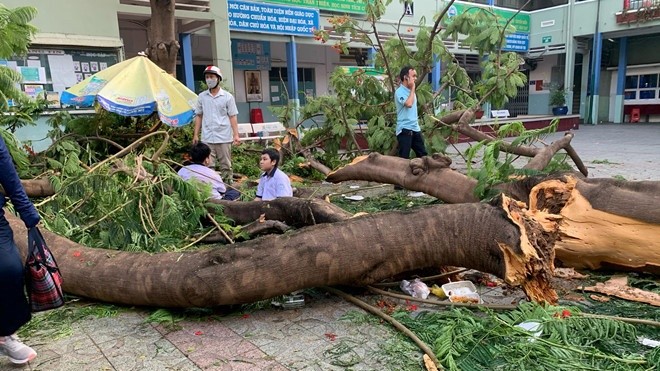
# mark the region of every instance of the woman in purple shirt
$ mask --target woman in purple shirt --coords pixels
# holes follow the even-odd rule
[[[177,174],[187,181],[191,179],[207,184],[211,186],[211,199],[237,200],[241,195],[237,190],[233,189],[228,190],[220,175],[214,170],[208,167],[211,162],[211,150],[209,146],[202,142],[198,142],[191,147],[189,153],[193,163],[185,166],[180,169]]]

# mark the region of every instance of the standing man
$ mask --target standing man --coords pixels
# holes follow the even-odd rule
[[[402,68],[399,76],[401,81],[399,88],[395,91],[395,102],[397,110],[397,120],[396,133],[398,144],[398,156],[409,160],[411,147],[418,158],[427,155],[423,138],[418,121],[417,100],[415,91],[416,89],[415,83],[417,76],[416,72],[410,65]]]
[[[238,111],[233,95],[223,89],[218,85],[223,78],[220,69],[215,66],[208,66],[204,71],[204,78],[209,89],[199,94],[194,125],[193,145],[200,141],[199,134],[201,128],[201,141],[207,144],[211,149],[212,160],[209,166],[218,168],[226,183],[231,183],[233,179],[233,173],[231,163],[231,144],[240,145],[237,118]]]

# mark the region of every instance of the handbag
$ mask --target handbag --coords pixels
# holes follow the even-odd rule
[[[57,308],[64,305],[64,299],[61,287],[62,281],[62,277],[54,256],[47,246],[41,233],[37,227],[33,227],[28,230],[28,252],[25,265],[25,279],[29,303],[33,312],[43,311]]]

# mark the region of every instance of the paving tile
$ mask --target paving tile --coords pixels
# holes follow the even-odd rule
[[[71,336],[53,340],[36,337],[25,339],[25,342],[34,348],[38,354],[37,358],[30,363],[29,368],[36,370],[69,370],[76,369],[74,366],[79,370],[89,367],[93,369],[102,369],[107,366],[111,370],[113,369],[111,365],[105,358],[99,349],[89,337],[81,331],[74,331]]]
[[[48,350],[39,352],[38,356],[30,365],[33,370],[56,370],[60,371],[99,370],[115,370],[111,363],[105,357],[97,347],[90,341],[87,346],[76,350],[72,352],[68,352],[63,354],[59,354]]]
[[[98,344],[106,342],[110,340],[127,336],[132,336],[138,338],[143,338],[151,340],[161,336],[159,332],[149,323],[144,322],[146,317],[141,313],[135,312],[125,312],[116,316],[104,318],[90,318],[80,321],[79,325],[85,333],[86,333]]]
[[[157,338],[149,340],[143,338],[131,336],[125,336],[102,343],[98,345],[101,350],[116,370],[126,371],[133,370],[143,370],[170,369],[174,365],[178,365],[186,369],[193,370],[199,369],[190,361],[186,363],[181,361],[187,357],[168,341],[162,338]]]

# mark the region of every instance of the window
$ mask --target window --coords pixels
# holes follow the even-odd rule
[[[658,74],[648,74],[646,75],[641,75],[639,78],[639,88],[653,88],[658,87]]]
[[[656,97],[656,91],[654,90],[640,90],[640,99],[655,99]]]
[[[651,104],[655,104],[660,103],[660,93],[659,88],[660,84],[659,77],[660,74],[656,73],[648,73],[644,74],[626,75],[625,84],[624,100],[626,100],[628,104],[635,103],[630,101],[636,101],[636,103]]]
[[[288,98],[286,92],[289,87],[285,85],[288,83],[287,67],[272,67],[269,73],[269,84],[271,87],[271,103],[275,105],[283,105],[287,104]],[[306,104],[306,96],[316,96],[315,83],[315,68],[297,68],[298,82],[298,95],[301,105]]]

